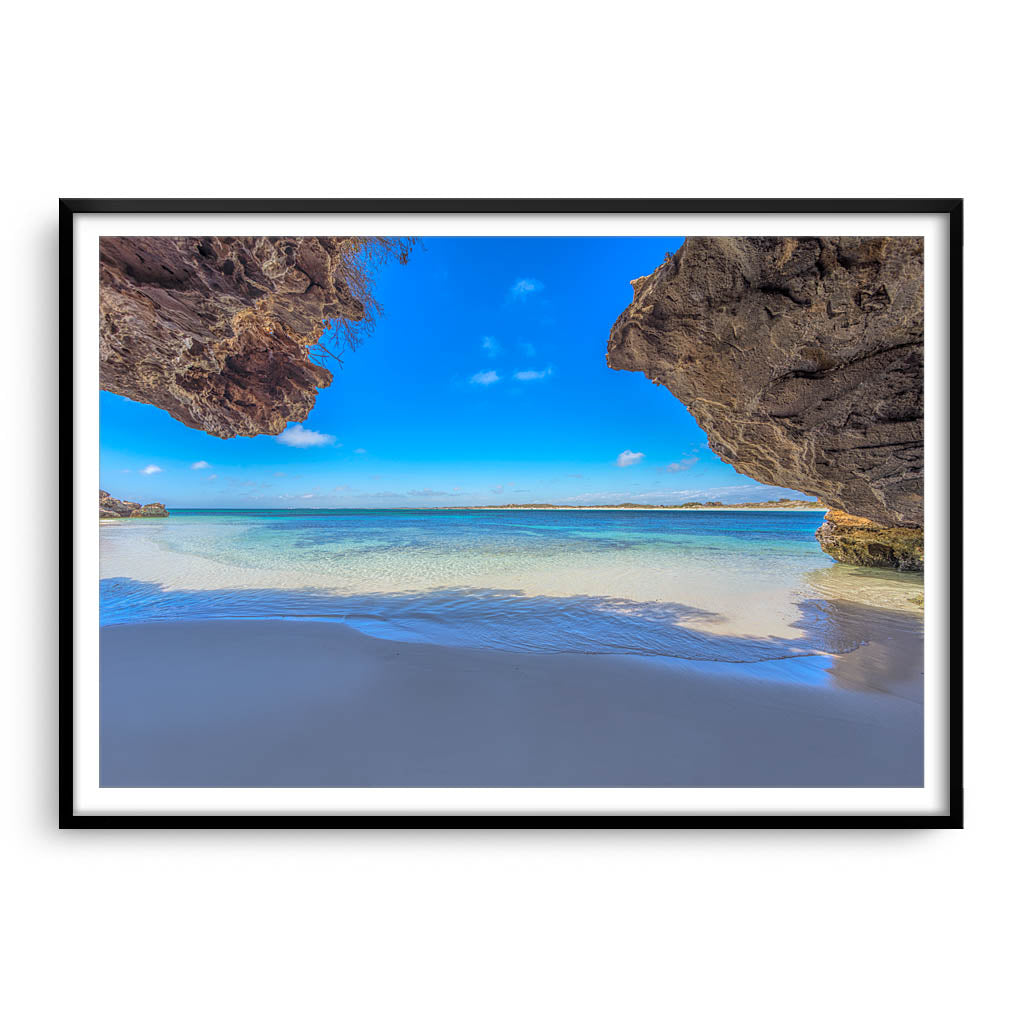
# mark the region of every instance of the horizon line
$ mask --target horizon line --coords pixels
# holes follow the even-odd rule
[[[177,505],[163,505],[170,511],[314,511],[389,510],[429,511],[444,510],[507,510],[537,508],[574,508],[578,509],[639,507],[650,508],[680,508],[698,506],[729,508],[739,508],[757,505],[779,505],[794,504],[827,506],[819,499],[783,499],[753,500],[741,502],[725,502],[717,500],[664,503],[631,501],[608,503],[586,503],[529,502],[517,503],[446,505],[425,506],[421,505],[345,505],[250,506],[228,505],[219,506]]]

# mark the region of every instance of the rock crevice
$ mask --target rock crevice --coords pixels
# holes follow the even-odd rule
[[[708,437],[711,450],[748,477],[815,496],[836,511],[818,532],[823,548],[839,560],[907,568],[921,566],[923,516],[923,239],[914,237],[692,237],[651,274],[633,282],[634,300],[613,325],[606,354],[609,367],[642,372],[684,402]],[[865,539],[867,530],[909,530],[900,543]]]
[[[634,300],[613,325],[606,359],[612,368],[640,371],[681,399],[707,434],[711,450],[742,473],[765,483],[793,488],[821,499],[827,506],[889,526],[923,526],[923,239],[896,237],[755,237],[747,238],[691,238],[650,275],[633,282]]]
[[[406,240],[334,237],[101,237],[100,242],[100,388],[162,408],[186,425],[222,438],[280,433],[288,423],[306,419],[321,389],[332,381],[332,372],[309,357],[331,322],[344,325],[369,319],[375,307],[369,292],[368,264],[391,253],[404,260],[409,250]]]

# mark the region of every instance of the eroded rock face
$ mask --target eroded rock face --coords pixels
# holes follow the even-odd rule
[[[923,529],[915,528],[885,527],[866,519],[835,510],[829,510],[822,525],[815,534],[824,552],[839,561],[850,565],[896,569],[903,571],[923,570],[924,558]]]
[[[186,425],[223,438],[281,433],[289,421],[303,421],[312,409],[319,390],[331,382],[333,374],[310,359],[309,350],[322,336],[329,320],[359,321],[367,311],[360,293],[359,253],[374,240],[333,237],[103,237],[100,241],[100,384],[103,389],[162,408]]]
[[[150,503],[143,506],[139,503],[112,498],[107,491],[99,490],[99,518],[126,518],[167,517],[169,514],[164,504],[160,503]]]
[[[606,358],[611,368],[640,371],[682,400],[707,434],[711,449],[740,472],[762,482],[792,488],[821,499],[827,506],[888,526],[923,526],[923,239],[906,237],[692,237],[651,274],[633,282],[634,300],[613,325]]]

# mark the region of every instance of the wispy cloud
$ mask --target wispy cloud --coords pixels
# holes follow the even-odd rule
[[[692,456],[687,458],[683,458],[676,462],[671,463],[666,466],[666,470],[671,473],[685,471],[693,467],[698,461],[697,456]]]
[[[470,378],[470,382],[479,385],[487,386],[496,382],[501,379],[500,375],[494,370],[488,370],[486,371],[481,371],[475,374]]]
[[[515,379],[521,381],[527,381],[540,380],[551,375],[553,371],[550,366],[543,370],[527,370],[519,371],[514,374]]]
[[[502,494],[504,491],[504,486],[500,484],[496,486],[491,488],[491,492],[495,494]]]
[[[210,467],[209,463],[203,460],[192,463],[190,469],[195,470],[209,469]]]
[[[162,472],[162,468],[154,464],[149,464],[139,472],[144,475],[150,475]]]
[[[536,349],[535,345],[529,342],[519,342],[518,345],[519,350],[527,357],[532,357],[536,355]]]
[[[634,452],[627,449],[620,453],[616,460],[616,464],[620,467],[627,467],[635,464],[642,460],[645,456],[643,452]]]
[[[205,479],[210,481],[218,479],[217,474],[209,474]]]
[[[454,492],[447,492],[430,489],[414,489],[406,492],[407,496],[420,497],[451,497],[458,493],[458,489]]]
[[[481,347],[488,353],[493,356],[497,355],[501,352],[502,347],[498,339],[491,336],[486,336],[482,338]]]
[[[336,441],[334,436],[308,429],[299,424],[295,424],[285,429],[276,439],[278,443],[297,448],[304,448],[331,445]]]
[[[367,452],[365,448],[358,448],[354,449],[354,454],[360,455],[362,454],[366,454]]]
[[[544,286],[543,282],[532,278],[521,278],[512,285],[509,291],[510,297],[518,300],[522,300],[543,290]]]

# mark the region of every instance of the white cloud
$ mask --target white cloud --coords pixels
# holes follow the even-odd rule
[[[209,474],[205,479],[210,481],[218,479],[217,478],[217,474]]]
[[[491,355],[498,355],[501,351],[501,345],[496,338],[490,336],[486,336],[482,339],[481,346],[482,348]]]
[[[336,441],[334,436],[307,429],[300,424],[295,424],[285,429],[276,439],[278,443],[297,448],[304,448],[331,445]]]
[[[515,299],[524,299],[529,295],[534,294],[543,290],[544,286],[543,282],[530,278],[521,278],[512,285],[510,289],[510,296]]]
[[[191,470],[196,470],[209,469],[210,467],[209,463],[203,460],[195,462],[191,465]]]
[[[470,379],[471,383],[487,386],[496,382],[501,379],[500,375],[494,370],[489,370],[485,371],[481,371],[473,375]]]
[[[541,380],[553,373],[551,366],[543,370],[527,370],[516,372],[514,376],[516,380],[523,381]]]
[[[365,448],[358,448],[354,450],[354,454],[366,454],[367,452]]]
[[[161,467],[151,464],[140,470],[140,473],[146,475],[150,475],[162,472]]]
[[[697,455],[687,458],[683,458],[676,462],[668,464],[666,468],[668,472],[674,473],[687,470],[695,465],[698,461]]]
[[[617,455],[616,464],[620,467],[627,467],[636,464],[645,457],[644,453],[634,452],[628,449]]]

